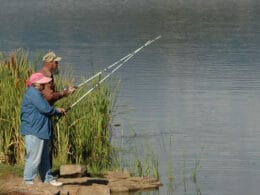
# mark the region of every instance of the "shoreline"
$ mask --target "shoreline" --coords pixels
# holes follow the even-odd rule
[[[79,177],[58,177],[57,180],[63,182],[63,186],[57,187],[47,184],[41,182],[38,177],[35,179],[35,183],[32,185],[27,185],[23,183],[23,178],[11,173],[7,175],[0,177],[0,195],[6,194],[27,195],[46,194],[64,194],[69,195],[74,194],[81,195],[85,194],[94,195],[96,194],[101,195],[118,194],[118,193],[127,195],[133,192],[152,190],[156,190],[162,185],[159,180],[155,178],[143,177],[131,177],[129,173],[118,171],[107,171],[103,177],[85,177],[87,176]]]

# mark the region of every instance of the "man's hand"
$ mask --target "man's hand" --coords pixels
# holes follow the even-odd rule
[[[68,89],[69,94],[73,93],[77,88],[74,86],[70,86]]]

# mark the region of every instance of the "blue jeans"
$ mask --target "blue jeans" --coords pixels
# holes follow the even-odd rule
[[[26,149],[25,167],[24,170],[24,181],[33,181],[33,180],[37,175],[37,174],[39,170],[39,174],[42,181],[47,183],[54,179],[51,173],[50,158],[49,153],[48,140],[41,139],[33,135],[25,135],[24,137]]]

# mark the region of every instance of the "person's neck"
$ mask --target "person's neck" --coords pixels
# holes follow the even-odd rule
[[[32,86],[39,91],[42,91],[43,89],[43,85],[42,84],[38,84],[34,83]]]
[[[51,68],[45,65],[44,67],[43,65],[42,71],[45,76],[51,77],[53,74]]]

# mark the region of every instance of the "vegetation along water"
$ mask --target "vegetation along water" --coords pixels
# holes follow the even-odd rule
[[[56,106],[70,108],[66,116],[59,118],[53,118],[54,133],[53,150],[54,167],[57,168],[62,164],[75,163],[87,165],[89,173],[95,175],[101,174],[104,170],[119,168],[118,150],[114,148],[111,142],[111,128],[110,123],[112,119],[112,111],[119,82],[113,82],[113,88],[109,82],[105,82],[100,85],[101,78],[95,78],[85,87],[81,87],[72,95],[59,101]],[[0,71],[1,81],[0,85],[1,95],[1,110],[0,141],[2,144],[0,150],[1,163],[22,167],[24,162],[25,150],[23,139],[19,132],[20,122],[20,108],[22,97],[26,89],[25,83],[29,76],[36,69],[35,65],[40,59],[38,54],[30,62],[28,53],[20,49],[5,56],[1,53],[0,64],[1,62]],[[135,157],[129,170],[132,174],[140,176],[154,176],[159,179],[158,166],[158,160],[153,158],[155,155],[148,155],[144,162]],[[57,76],[57,88],[71,84],[73,80],[66,71]],[[90,95],[82,101],[78,102],[86,93]],[[71,107],[71,102],[77,102],[80,105]],[[94,88],[91,94],[87,93]]]
[[[115,92],[108,84],[104,83],[94,90],[84,101],[80,102],[80,106],[74,106],[65,117],[53,119],[54,129],[54,151],[53,156],[56,166],[66,163],[79,163],[88,165],[88,169],[95,173],[109,168],[116,163],[113,162],[113,148],[110,142],[109,130],[109,125],[111,118],[111,114]],[[32,61],[28,61],[28,54],[21,49],[11,53],[7,56],[1,55],[1,60],[0,73],[1,79],[0,88],[1,94],[0,98],[1,106],[0,141],[2,144],[0,149],[1,161],[10,164],[23,164],[25,151],[23,140],[19,132],[20,122],[20,106],[22,97],[26,89],[25,82],[29,76],[35,69],[35,64],[38,59],[37,55]],[[95,84],[98,80],[98,78],[87,87],[83,87],[70,97],[60,100],[57,106],[67,107],[73,102],[85,93],[88,88]],[[58,88],[69,84],[72,80],[68,74],[65,78],[61,76],[57,77]]]

